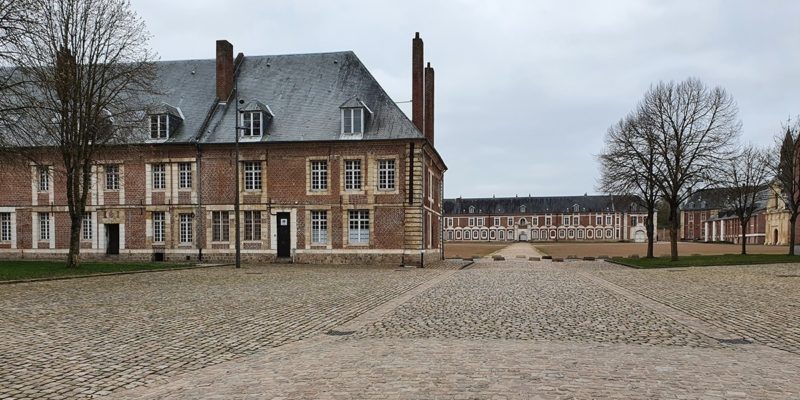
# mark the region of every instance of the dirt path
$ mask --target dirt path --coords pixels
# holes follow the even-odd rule
[[[541,257],[542,255],[532,244],[520,242],[521,243],[514,243],[502,249],[498,250],[490,255],[499,255],[503,257],[508,260],[518,258],[522,258],[527,259],[530,257]]]

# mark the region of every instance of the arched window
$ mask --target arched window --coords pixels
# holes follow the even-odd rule
[[[538,231],[536,230],[532,230],[531,233],[531,239],[538,239]]]
[[[499,231],[498,232],[499,236],[499,240],[504,240],[504,235],[505,231],[501,230]]]
[[[469,213],[472,214],[475,212],[475,208],[474,206],[470,206],[469,209]]]
[[[524,205],[520,206],[520,211],[521,213],[525,213],[526,211],[526,207],[527,206]]]
[[[496,238],[496,231],[493,230],[489,232],[489,237],[491,240],[495,240]]]
[[[527,221],[526,218],[521,218],[519,221],[519,225],[527,225]]]

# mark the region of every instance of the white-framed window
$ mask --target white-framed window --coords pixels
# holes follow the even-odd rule
[[[364,133],[363,118],[363,108],[345,108],[341,110],[342,116],[342,133],[348,134],[353,133]]]
[[[157,164],[152,164],[152,189],[166,189],[166,165],[162,163]]]
[[[481,233],[481,238],[482,240],[486,240],[488,237],[488,232],[486,230],[482,230]]]
[[[520,206],[520,211],[521,213],[525,213],[526,211],[526,207],[527,206],[524,205]]]
[[[523,217],[519,221],[519,225],[527,225],[527,219]]]
[[[499,230],[498,232],[498,236],[499,240],[505,240],[504,238],[505,234],[504,236],[505,231],[503,230]]]
[[[157,211],[152,213],[152,238],[153,242],[158,243],[163,243],[165,240],[165,212],[161,211]]]
[[[475,226],[475,218],[468,218],[468,226],[473,227],[471,226]]]
[[[580,208],[578,204],[574,204],[573,207],[573,212],[579,212],[580,210]]]
[[[597,217],[596,215],[596,225],[602,225],[602,216],[598,215]]]
[[[105,166],[105,190],[115,191],[120,189],[120,169],[118,164],[109,164]]]
[[[557,234],[556,230],[550,230],[550,234],[549,235],[552,240],[556,239]]]
[[[241,113],[241,120],[240,122],[243,128],[242,135],[246,137],[255,137],[262,136],[263,132],[263,113],[259,111],[246,111]]]
[[[496,231],[494,230],[492,230],[489,232],[489,236],[490,240],[495,240],[496,238]]]
[[[567,225],[571,225],[571,217],[569,216],[562,216],[562,225],[569,226]]]
[[[561,228],[558,232],[558,235],[560,239],[564,239],[566,236],[566,231],[562,229]]]
[[[538,230],[531,230],[531,239],[538,239]]]
[[[159,114],[155,115],[150,115],[150,133],[151,139],[164,139],[168,138],[169,126],[169,119],[167,114]]]
[[[608,215],[606,217],[606,225],[611,225],[612,223],[612,216]]]
[[[247,210],[249,211],[244,211],[244,240],[248,241],[252,241],[261,240],[261,211]]]
[[[327,211],[321,210],[322,211],[314,210],[311,213],[311,235],[312,244],[328,244],[328,226]]]
[[[93,234],[92,213],[85,213],[82,218],[82,240],[93,240]]]
[[[581,229],[580,228],[577,232],[577,238],[579,239],[583,239],[584,237],[584,231]]]
[[[449,217],[447,218],[446,219],[446,226],[448,227],[452,227],[453,225],[453,218]]]
[[[193,242],[193,215],[189,213],[180,213],[179,216],[180,229],[179,236],[179,240],[181,244],[189,244]]]
[[[192,180],[192,164],[188,162],[179,163],[179,189],[190,189],[193,183]]]
[[[244,187],[246,191],[256,191],[261,190],[262,186],[261,166],[261,162],[255,161],[249,162],[244,162]]]
[[[472,214],[475,212],[475,208],[474,206],[470,206],[469,209],[469,213]]]
[[[225,242],[229,241],[229,211],[212,211],[212,241],[217,242]]]
[[[349,244],[369,244],[369,210],[349,210]]]
[[[483,226],[484,224],[484,217],[477,217],[476,220],[476,226]]]
[[[328,165],[326,160],[313,160],[310,162],[311,166],[311,191],[323,191],[327,190],[328,186]]]
[[[50,213],[39,213],[39,240],[50,240]]]
[[[463,230],[463,239],[466,240],[470,240],[470,232],[469,230],[465,230],[464,232]],[[459,236],[460,238],[460,233],[458,230],[456,234],[458,238]]]
[[[587,239],[592,239],[593,237],[593,230],[589,229],[587,229],[586,233]]]
[[[605,230],[606,238],[610,239],[613,238],[613,231],[610,229]]]
[[[507,217],[507,226],[511,226],[514,225],[514,218],[512,217]]]
[[[579,226],[580,224],[580,217],[579,215],[575,215],[574,217],[573,215],[573,225],[575,226]]]
[[[603,233],[602,229],[599,229],[595,230],[595,238],[598,239],[602,239],[603,237]]]
[[[512,230],[508,230],[507,232],[507,236],[508,240],[514,240],[514,231]]]
[[[479,240],[479,230],[473,228],[472,233],[473,240]]]
[[[12,239],[11,213],[7,212],[2,212],[4,213],[0,213],[0,241],[11,241]]]
[[[573,229],[569,229],[567,232],[567,237],[571,239],[575,237],[575,230]]]
[[[548,216],[546,217],[545,218],[545,225],[547,226],[551,226],[552,224],[552,217]]]
[[[38,192],[45,192],[49,191],[50,183],[50,166],[39,166],[38,169]]]
[[[690,212],[688,214],[688,222],[693,222],[694,220],[694,213]]]
[[[352,160],[344,160],[345,168],[345,190],[361,190],[362,186],[361,159],[354,159]]]
[[[499,226],[500,224],[500,218],[498,217],[494,217],[493,222],[493,226]]]
[[[538,216],[536,217],[532,217],[532,225],[537,226],[539,225],[539,220]]]
[[[395,190],[395,179],[396,175],[395,170],[395,159],[385,159],[383,160],[378,160],[378,190]]]

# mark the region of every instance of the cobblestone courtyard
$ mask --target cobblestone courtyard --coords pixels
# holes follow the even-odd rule
[[[0,286],[0,398],[68,398],[107,395],[114,398],[527,398],[800,398],[800,306],[800,265],[717,267],[676,270],[633,270],[600,262],[511,261],[481,261],[465,269],[365,269],[334,267],[295,267],[219,268]]]

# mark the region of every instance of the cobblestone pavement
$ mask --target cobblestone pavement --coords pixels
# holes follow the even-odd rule
[[[731,333],[642,296],[631,290],[599,279],[596,274],[631,271],[600,263],[573,262],[565,263],[508,261],[502,262],[480,261],[464,271],[449,271],[370,312],[335,329],[346,336],[322,335],[176,377],[162,386],[114,393],[120,398],[161,399],[224,398],[324,398],[328,399],[371,398],[671,398],[675,399],[762,398],[800,398],[800,360],[796,354],[758,344],[722,345],[715,338]]]
[[[73,398],[107,394],[115,390],[162,382],[161,377],[198,369],[325,332],[417,286],[442,272],[416,269],[405,271],[335,267],[272,266],[235,269],[229,267],[5,285],[0,290],[0,398]]]
[[[462,264],[444,263],[437,269],[357,269],[338,267],[223,268],[15,285],[0,289],[0,398],[106,396],[123,399],[272,398],[410,398],[667,398],[680,399],[749,398],[800,399],[800,357],[795,353],[764,345],[769,342],[752,336],[753,344],[721,344],[717,339],[738,337],[732,328],[750,329],[759,319],[745,318],[730,326],[719,323],[721,316],[673,308],[652,293],[658,286],[669,300],[687,284],[698,284],[688,292],[702,292],[702,281],[728,281],[728,285],[763,286],[782,291],[766,298],[752,293],[739,308],[743,314],[769,309],[768,300],[790,316],[767,325],[778,333],[796,328],[788,303],[796,299],[799,280],[776,276],[795,274],[794,266],[691,270],[694,278],[676,278],[684,272],[637,271],[601,262],[480,261],[463,270],[456,269]],[[737,291],[714,298],[713,291],[726,286],[706,282],[707,295],[691,297],[722,307]]]
[[[667,305],[742,337],[773,347],[793,352],[800,357],[800,264],[786,264],[642,270],[635,270],[604,263],[570,263],[566,265],[589,273]]]

